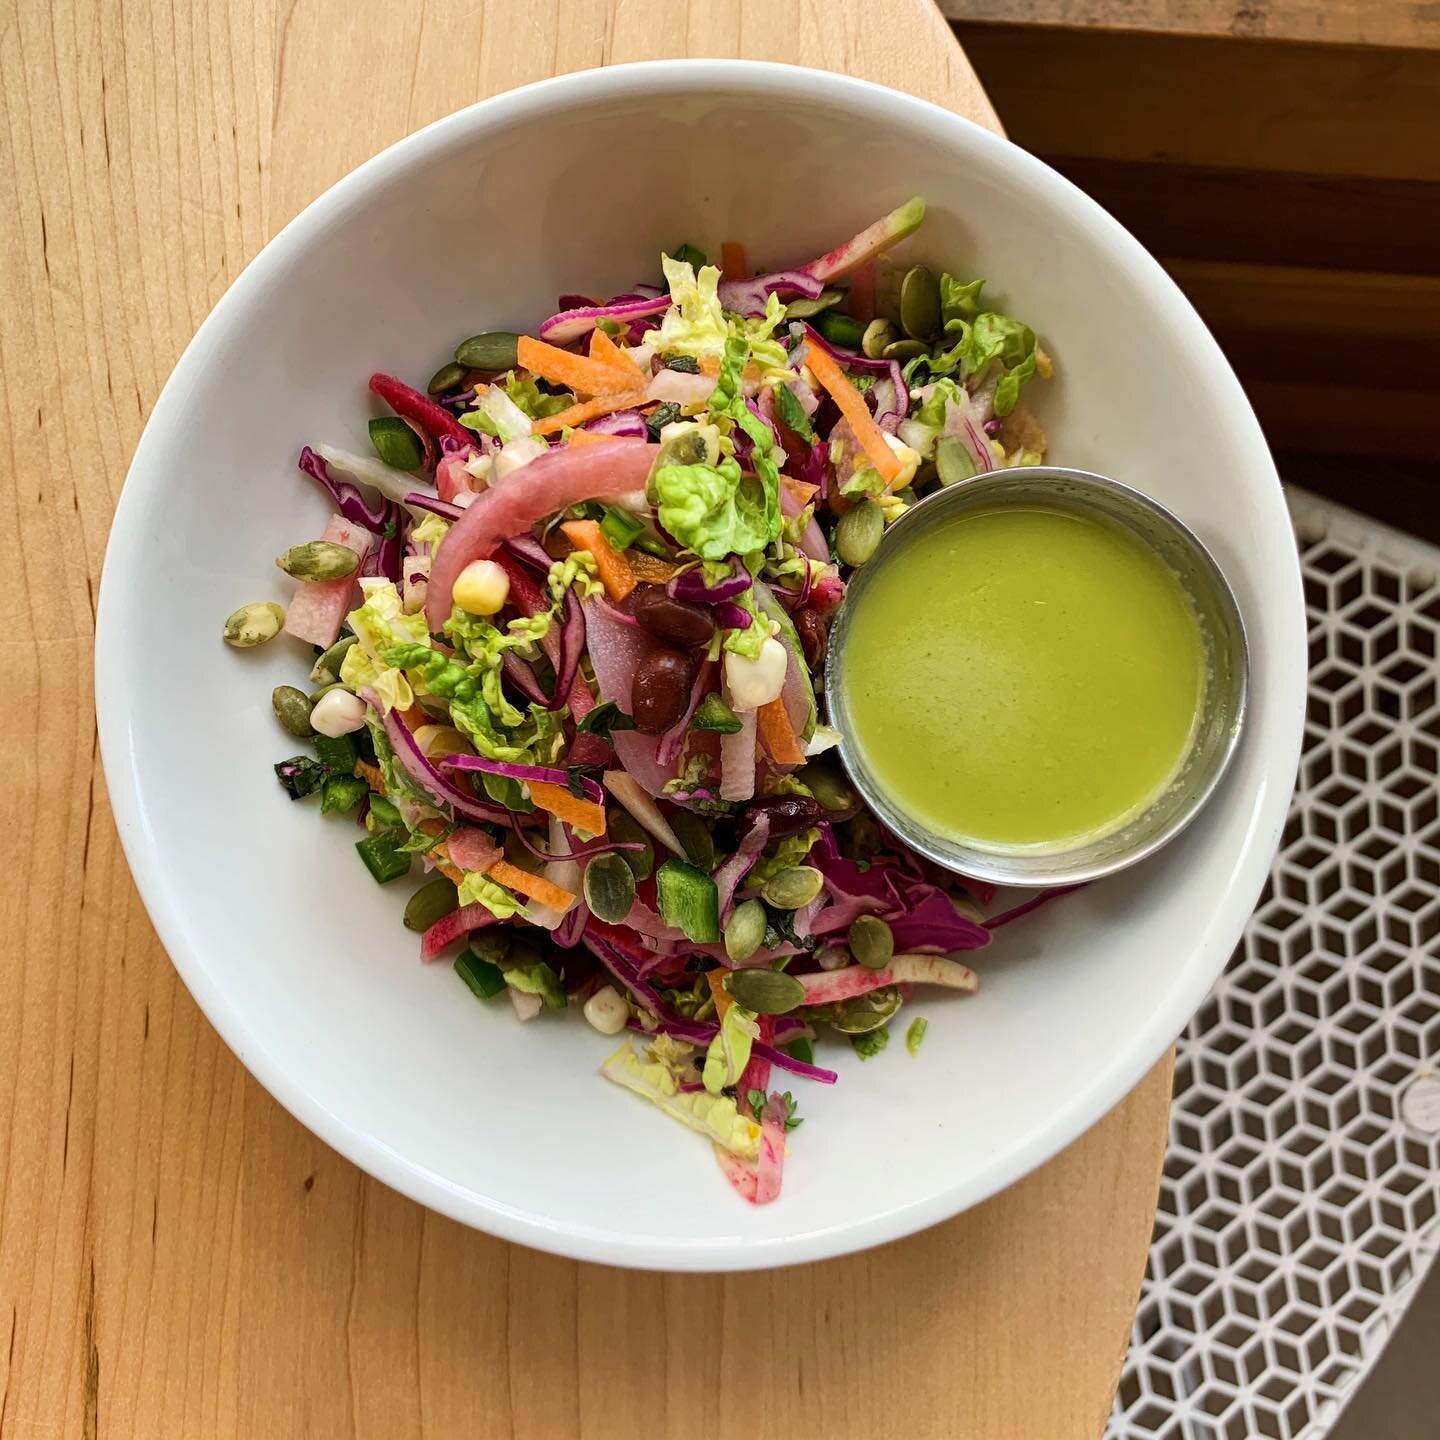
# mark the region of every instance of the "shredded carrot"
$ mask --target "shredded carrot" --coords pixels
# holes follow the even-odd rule
[[[625,551],[625,557],[638,581],[653,584],[665,584],[678,572],[679,568],[677,564],[635,549]]]
[[[708,377],[713,377],[718,375],[720,367],[720,357],[706,355],[698,357],[698,364],[699,372]],[[747,380],[760,380],[764,373],[755,362],[749,360],[744,367],[743,378]]]
[[[354,767],[354,774],[359,778],[364,779],[372,791],[384,795],[384,789],[382,773],[377,765],[370,764],[361,760],[357,760]]]
[[[626,392],[607,394],[578,404],[534,422],[533,433],[540,435],[558,432],[566,427],[577,427],[588,421],[621,409],[630,408],[644,403],[645,393],[642,388]]]
[[[606,833],[606,813],[603,805],[574,795],[566,787],[548,782],[527,781],[531,799],[537,807],[552,814],[578,830],[583,830],[592,836]]]
[[[566,441],[566,445],[575,448],[615,441],[621,437],[612,435],[592,432],[579,428],[571,430],[570,434]]]
[[[832,397],[873,465],[888,485],[898,477],[900,470],[899,459],[887,444],[884,433],[875,423],[859,391],[855,389],[838,363],[816,344],[810,344],[805,362],[820,383]]]
[[[623,601],[635,587],[637,582],[635,574],[625,556],[614,548],[602,533],[598,522],[586,520],[564,522],[560,528],[575,548],[588,551],[594,560],[600,578],[610,599],[616,602]]]
[[[721,966],[706,972],[711,994],[715,1004],[717,1021],[723,1023],[727,1011],[734,1002],[724,984],[724,978],[729,972]]]
[[[612,364],[580,356],[528,336],[521,335],[517,344],[517,361],[525,369],[554,383],[591,396],[609,395],[620,387],[616,367]],[[641,379],[636,369],[635,380]]]
[[[781,699],[777,698],[758,708],[756,712],[758,732],[770,756],[778,765],[802,765],[805,760],[805,755]]]
[[[562,912],[569,909],[576,901],[575,895],[542,876],[534,875],[503,860],[493,863],[485,873],[490,879],[520,894],[537,901],[553,910]]]
[[[794,479],[782,473],[780,477],[781,482],[785,489],[802,507],[813,499],[819,490],[819,486],[813,483]]]
[[[748,274],[747,258],[744,246],[738,242],[723,242],[721,248],[721,273],[726,280],[738,280],[746,278]]]
[[[607,365],[624,377],[623,384],[633,386],[644,381],[638,366],[627,351],[618,346],[606,332],[598,328],[592,332],[588,357],[593,361]]]

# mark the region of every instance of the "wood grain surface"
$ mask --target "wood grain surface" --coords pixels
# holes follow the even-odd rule
[[[97,761],[91,672],[94,600],[111,511],[144,420],[178,354],[213,303],[266,238],[325,186],[391,140],[474,99],[552,73],[626,59],[698,54],[794,59],[892,83],[995,124],[989,105],[939,15],[920,0],[861,0],[848,4],[531,0],[530,4],[225,0],[9,0],[0,32],[0,359],[5,411],[0,563],[11,613],[0,645],[6,780],[0,794],[0,1437],[55,1437],[543,1437],[812,1435],[1003,1440],[1094,1440],[1111,1400],[1152,1224],[1169,1090],[1169,1061],[1082,1142],[1009,1193],[925,1235],[846,1261],[736,1278],[632,1274],[558,1260],[500,1243],[424,1211],[361,1174],[296,1124],[244,1072],[196,1010],[151,931],[119,850]]]

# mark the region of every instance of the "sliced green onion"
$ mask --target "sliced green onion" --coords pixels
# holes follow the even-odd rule
[[[367,827],[372,834],[384,830],[404,828],[404,822],[397,807],[386,796],[375,794],[371,797],[370,807],[366,819]]]
[[[403,838],[390,832],[371,835],[356,843],[356,849],[365,865],[377,883],[384,884],[409,874],[412,856],[400,848]]]
[[[350,774],[336,774],[325,780],[322,792],[321,814],[351,814],[364,798],[369,789],[366,782]]]
[[[623,550],[629,547],[645,528],[644,524],[628,511],[610,507],[605,507],[600,529],[605,538],[618,550]]]
[[[691,729],[720,734],[738,734],[743,727],[741,720],[717,693],[711,692],[705,696],[691,718]]]
[[[468,949],[459,955],[454,963],[455,971],[476,997],[482,1000],[490,1000],[505,990],[506,982],[503,972],[496,966],[478,957]]]
[[[657,899],[661,914],[666,923],[682,930],[689,939],[697,943],[711,943],[721,940],[717,887],[710,876],[688,862],[671,857],[656,872]]]
[[[385,416],[373,418],[369,421],[369,433],[372,444],[381,460],[393,467],[406,472],[418,470],[423,462],[423,448],[419,438],[407,423],[398,417]]]
[[[852,317],[834,310],[828,310],[816,316],[812,322],[816,330],[832,344],[851,349],[858,349],[862,341],[866,327]]]

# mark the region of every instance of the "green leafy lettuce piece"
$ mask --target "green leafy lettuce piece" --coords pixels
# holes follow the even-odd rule
[[[347,617],[347,622],[357,637],[357,643],[347,650],[340,666],[340,680],[352,689],[372,688],[384,707],[406,709],[414,702],[413,690],[403,673],[384,662],[383,652],[391,647],[417,643],[428,649],[428,630],[423,614],[405,614],[395,584],[376,577],[363,577],[360,582],[364,603]]]
[[[960,329],[960,338],[951,349],[932,358],[931,369],[937,374],[949,374],[958,369],[963,379],[977,375],[993,362],[998,362],[1003,370],[995,395],[994,407],[997,414],[1004,415],[1013,410],[1021,388],[1034,376],[1036,367],[1034,332],[1026,325],[1010,317],[993,312],[980,312],[971,322],[957,321],[950,329]]]
[[[779,531],[778,519],[772,532],[769,521],[767,497],[759,480],[742,476],[739,465],[731,457],[714,466],[704,464],[660,466],[653,477],[660,523],[680,544],[706,559],[719,560],[732,553],[744,554],[764,548]]]
[[[963,282],[945,272],[940,279],[941,312],[942,320],[947,329],[957,322],[972,322],[979,312],[980,295],[985,282],[981,280]]]
[[[521,911],[523,907],[520,901],[513,893],[481,874],[466,871],[458,891],[460,905],[481,904],[500,920],[508,919]]]
[[[695,356],[723,354],[726,342],[727,326],[718,294],[719,270],[716,266],[702,265],[698,272],[689,262],[662,255],[662,269],[673,303],[663,317],[656,335],[656,349],[663,354],[681,352]]]
[[[753,1042],[759,1035],[758,1021],[755,1013],[733,1002],[727,1010],[716,1035],[709,1045],[703,1067],[703,1081],[706,1091],[715,1096],[737,1083],[749,1062]]]
[[[722,648],[752,660],[757,659],[769,632],[769,628],[757,605],[755,592],[752,586],[735,599],[734,603],[752,616],[752,623],[747,627],[726,629],[723,633]]]
[[[733,1098],[704,1091],[681,1092],[676,1066],[655,1058],[644,1058],[627,1039],[601,1068],[604,1076],[654,1104],[665,1113],[740,1158],[751,1161],[757,1159],[760,1127],[754,1120],[742,1114]]]
[[[504,967],[505,980],[509,986],[522,992],[539,996],[547,1008],[564,1009],[567,1003],[565,993],[553,969],[545,961],[532,964]]]
[[[751,464],[764,492],[765,502],[764,515],[765,541],[767,545],[779,535],[783,518],[779,498],[780,486],[779,471],[771,456],[773,437],[770,425],[746,406],[741,387],[743,371],[751,350],[751,338],[744,327],[731,330],[727,338],[715,386],[707,403],[711,415],[728,417],[743,430],[753,443]],[[781,350],[781,365],[785,357]]]
[[[573,586],[582,600],[603,592],[604,587],[599,578],[596,562],[588,550],[576,550],[562,560],[555,561],[548,572],[547,583],[552,600],[557,609],[563,601],[565,592]]]
[[[565,410],[576,402],[572,393],[551,394],[541,391],[537,382],[531,377],[521,378],[515,371],[507,372],[505,380],[505,392],[511,401],[526,415],[533,420],[541,419]]]

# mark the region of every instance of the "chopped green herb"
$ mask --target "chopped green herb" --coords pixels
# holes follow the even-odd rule
[[[322,786],[330,773],[325,765],[306,756],[296,756],[275,764],[274,768],[277,779],[293,800],[297,800],[314,792]]]
[[[330,776],[323,784],[321,814],[351,814],[364,798],[369,789],[366,782],[350,774],[336,774]]]
[[[691,728],[702,731],[721,734],[738,734],[743,727],[741,720],[716,692],[712,692],[706,695],[692,717]]]
[[[372,835],[356,843],[356,851],[377,883],[383,884],[408,874],[411,866],[411,855],[404,848],[399,836],[392,831]]]
[[[520,813],[528,813],[534,811],[534,806],[521,782],[511,777],[481,771],[480,777],[487,796],[497,804]]]
[[[675,261],[689,264],[697,271],[707,263],[707,258],[704,252],[687,242],[680,245],[674,253],[672,257]]]
[[[809,418],[800,402],[787,385],[778,385],[773,392],[777,416],[791,431],[807,442],[813,442],[816,437]]]
[[[478,999],[488,1000],[503,992],[506,986],[505,976],[498,967],[476,956],[472,950],[467,949],[458,956],[454,963],[454,970]]]
[[[851,1042],[856,1054],[862,1061],[876,1055],[888,1045],[889,1037],[888,1027],[882,1025],[876,1029],[850,1036]]]
[[[357,747],[349,734],[336,737],[318,735],[313,739],[318,760],[331,772],[337,774],[352,774],[358,757]]]
[[[664,428],[680,418],[680,406],[674,402],[667,401],[659,405],[646,419],[646,427],[652,439],[658,441]]]
[[[815,1053],[813,1043],[810,1038],[802,1036],[782,1047],[786,1053],[794,1059],[806,1064],[815,1064]]]
[[[798,1128],[803,1122],[803,1118],[796,1116],[797,1103],[791,1093],[787,1091],[781,1097],[786,1107],[787,1113],[785,1128],[787,1132]],[[755,1119],[759,1120],[767,1100],[765,1093],[758,1089],[750,1089],[746,1098]]]
[[[925,1037],[928,1027],[928,1021],[923,1017],[917,1017],[911,1023],[906,1034],[905,1041],[907,1049],[912,1056],[917,1054]]]
[[[635,730],[635,724],[631,716],[620,710],[614,701],[602,701],[591,709],[577,724],[578,733],[596,735],[605,740],[615,731]]]
[[[456,824],[448,824],[439,833],[431,835],[419,830],[410,833],[408,837],[398,843],[398,849],[410,854],[428,854],[459,828]]]

